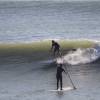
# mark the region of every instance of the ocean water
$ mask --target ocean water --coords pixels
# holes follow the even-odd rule
[[[100,44],[99,40],[100,36],[100,27],[99,29],[100,23],[100,1],[96,2],[0,2],[0,100],[68,100],[99,100],[100,98]],[[55,63],[55,59],[49,51],[46,53],[41,51],[36,53],[32,52],[32,47],[30,51],[25,50],[28,52],[25,56],[24,49],[26,49],[25,44],[18,46],[21,43],[29,43],[29,45],[35,41],[49,40],[48,39],[62,40],[65,39],[71,40],[76,39],[74,40],[81,39],[88,39],[95,42],[94,46],[90,48],[76,48],[76,51],[72,51],[66,52],[60,59],[58,56]],[[56,68],[58,63],[63,63],[65,69],[67,68],[71,78],[73,82],[77,89],[64,92],[51,92],[50,90],[56,89]],[[68,77],[63,73],[63,88],[69,87],[73,87]],[[15,53],[19,55],[12,56],[11,53]],[[8,48],[11,52],[9,54]],[[2,51],[6,54],[4,56]],[[10,43],[14,43],[11,46]],[[41,47],[45,45],[42,44]],[[30,48],[33,45],[31,44]],[[9,48],[10,45],[11,51]],[[15,48],[12,47],[15,46]]]
[[[97,2],[1,2],[0,5],[0,42],[29,42],[41,40],[50,39],[88,39],[99,40],[100,36],[100,27],[99,29],[100,23],[100,3],[99,1]]]

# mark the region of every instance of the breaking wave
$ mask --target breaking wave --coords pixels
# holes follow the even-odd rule
[[[62,63],[74,65],[84,64],[91,63],[97,61],[100,57],[100,46],[96,44],[93,48],[87,48],[85,49],[79,48],[75,51],[71,51],[65,55],[61,58],[59,58],[57,59],[57,63]]]

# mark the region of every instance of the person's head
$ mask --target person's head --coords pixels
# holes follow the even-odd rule
[[[53,41],[52,39],[52,43],[55,43],[54,39]]]

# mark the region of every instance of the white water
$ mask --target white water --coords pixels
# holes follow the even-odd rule
[[[100,56],[100,47],[99,46],[95,46],[97,47],[84,49],[79,48],[75,51],[71,51],[67,54],[62,57],[64,58],[59,58],[57,59],[57,63],[65,63],[73,65],[84,64],[93,62],[99,58]]]

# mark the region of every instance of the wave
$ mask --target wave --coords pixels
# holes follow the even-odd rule
[[[95,46],[91,48],[79,48],[75,50],[77,51],[71,51],[63,56],[62,58],[58,58],[57,61],[57,63],[62,63],[74,65],[85,64],[89,63],[98,62],[100,61],[100,45],[99,44],[95,44]]]
[[[44,60],[49,61],[51,59],[52,62],[54,58],[53,56],[51,51],[50,53],[51,44],[51,40],[44,40],[42,41],[35,42],[29,43],[21,43],[13,44],[9,43],[7,44],[1,43],[0,46],[0,59],[2,59],[2,57],[3,57],[8,59],[13,57],[11,56],[15,57],[18,57],[22,59],[28,59],[34,61],[42,61]],[[65,63],[73,65],[80,64],[90,63],[94,61],[99,58],[99,46],[97,45],[98,43],[93,42],[95,41],[83,40],[57,40],[57,41],[61,46],[61,52],[64,56],[63,55],[64,63]],[[58,63],[62,61],[61,60],[59,57],[59,60],[57,57],[57,61]]]

